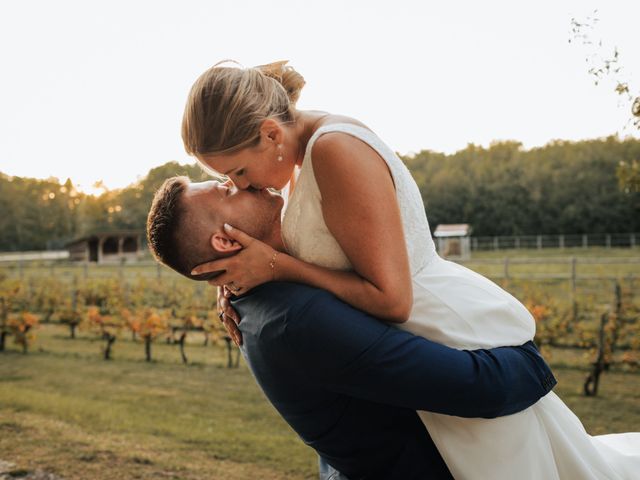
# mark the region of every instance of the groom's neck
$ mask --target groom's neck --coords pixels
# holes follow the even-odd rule
[[[276,250],[280,252],[287,252],[283,242],[281,234],[281,225],[279,221],[274,223],[267,233],[266,237],[262,241],[270,246]]]

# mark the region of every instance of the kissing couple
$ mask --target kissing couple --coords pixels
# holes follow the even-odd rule
[[[321,479],[411,479],[440,478],[475,479],[633,479],[640,470],[640,433],[593,436],[554,392],[555,378],[533,344],[535,320],[518,300],[483,276],[437,256],[419,189],[399,157],[369,127],[350,117],[294,108],[305,80],[284,61],[252,68],[216,65],[198,77],[189,94],[181,128],[185,147],[207,171],[227,177],[227,182],[192,183],[184,177],[169,178],[156,193],[146,225],[149,244],[157,259],[189,278],[208,281],[219,287],[218,306],[223,322],[241,348],[256,379],[270,401],[304,441],[319,453]],[[281,197],[268,189],[282,190]]]

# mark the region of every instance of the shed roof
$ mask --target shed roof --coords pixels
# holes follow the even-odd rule
[[[79,238],[74,239],[66,244],[66,247],[87,241],[92,240],[110,237],[135,236],[142,235],[145,233],[143,230],[116,230],[118,231],[98,232],[92,233]]]
[[[434,233],[434,237],[447,237],[466,236],[471,233],[471,228],[469,224],[439,224]]]

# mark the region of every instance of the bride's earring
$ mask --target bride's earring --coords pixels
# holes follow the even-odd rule
[[[282,148],[282,144],[278,144],[277,146],[279,150],[279,153],[277,159],[278,162],[282,162],[283,161]]]

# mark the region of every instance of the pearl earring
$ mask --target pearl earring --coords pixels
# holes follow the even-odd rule
[[[279,154],[277,158],[278,163],[283,161],[282,148],[282,144],[278,144]]]

